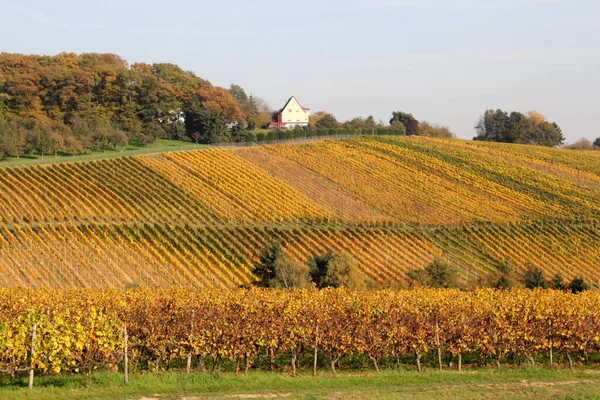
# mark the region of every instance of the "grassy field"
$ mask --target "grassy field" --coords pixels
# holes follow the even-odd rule
[[[163,139],[158,139],[154,143],[141,147],[130,145],[124,148],[123,153],[119,150],[88,151],[88,154],[74,156],[72,155],[59,155],[55,157],[52,155],[44,155],[43,160],[39,154],[24,155],[19,158],[10,158],[0,162],[0,167],[31,165],[50,164],[71,161],[78,161],[95,160],[127,156],[142,155],[183,150],[193,150],[210,147],[206,145],[198,145],[194,143]]]
[[[52,377],[36,378],[34,390],[28,391],[26,378],[0,381],[0,398],[9,399],[173,399],[275,398],[296,399],[429,399],[433,398],[454,399],[552,399],[560,398],[587,399],[600,398],[600,370],[580,367],[573,372],[563,369],[515,369],[509,368],[468,370],[464,372],[428,370],[421,374],[408,370],[385,371],[379,374],[357,371],[345,372],[334,378],[325,373],[314,378],[306,371],[294,378],[284,373],[251,371],[247,377],[226,373],[216,375],[208,374],[173,372],[154,374],[131,375],[129,387],[122,384],[123,375],[104,372],[94,373],[89,389],[85,387],[86,381],[84,376]]]

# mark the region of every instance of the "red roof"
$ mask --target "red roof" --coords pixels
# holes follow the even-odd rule
[[[300,106],[304,111],[310,110],[310,108],[306,108],[301,105],[300,104],[298,100],[292,95],[288,100],[284,106],[284,107],[279,110],[278,112],[280,113],[285,109],[292,99],[296,99],[296,100]]]

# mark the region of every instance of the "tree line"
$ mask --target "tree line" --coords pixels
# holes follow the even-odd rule
[[[298,132],[293,134],[254,132],[256,128],[266,128],[277,113],[261,98],[247,93],[241,86],[233,84],[229,89],[214,86],[208,81],[171,63],[128,63],[118,55],[91,53],[80,54],[64,53],[53,56],[26,55],[2,53],[0,57],[0,158],[17,157],[27,153],[48,154],[80,154],[90,150],[123,149],[127,144],[144,145],[160,138],[208,143],[248,142],[298,137],[304,133]],[[400,111],[393,112],[389,124],[377,121],[371,116],[354,118],[339,123],[333,114],[320,110],[311,116],[304,136],[321,136],[329,134],[373,134],[418,135],[437,137],[455,137],[448,127],[418,121],[412,114]],[[557,146],[564,142],[560,128],[555,122],[549,122],[539,113],[531,112],[526,115],[522,113],[487,110],[476,126],[478,140],[484,140]]]
[[[281,242],[275,242],[263,250],[254,268],[253,272],[257,279],[255,286],[268,288],[283,289],[299,288],[304,289],[314,287],[321,289],[329,287],[334,288],[344,287],[353,290],[365,289],[367,285],[366,279],[360,272],[352,256],[346,251],[335,252],[329,251],[322,254],[316,254],[305,264],[299,263],[285,256]]]
[[[330,250],[321,254],[316,253],[304,263],[299,263],[285,255],[281,242],[277,241],[262,250],[252,272],[256,277],[255,286],[275,289],[338,288],[342,287],[352,290],[373,289],[382,287],[367,279],[360,271],[353,257],[346,251],[335,252]],[[571,281],[565,282],[563,276],[559,273],[548,279],[541,268],[528,264],[524,273],[518,273],[510,262],[495,264],[496,271],[482,278],[471,287],[467,287],[459,280],[459,271],[448,263],[441,257],[437,257],[424,268],[411,269],[407,273],[406,288],[424,287],[442,289],[473,289],[490,288],[505,290],[518,286],[530,289],[551,289],[571,292],[575,294],[591,289],[582,277],[574,276]]]
[[[477,134],[474,140],[492,141],[499,142],[529,144],[533,144],[553,147],[563,145],[564,139],[561,128],[554,122],[550,122],[542,115],[534,111],[524,114],[515,111],[509,112],[498,109],[499,110],[487,110],[480,118],[475,127]]]
[[[159,138],[192,140],[199,134],[203,141],[208,141],[207,132],[194,130],[193,117],[198,113],[207,119],[205,126],[216,120],[226,125],[235,123],[247,117],[240,103],[229,90],[213,86],[207,81],[171,63],[135,63],[130,65],[118,55],[89,53],[81,54],[64,53],[54,56],[23,55],[2,53],[0,57],[0,158],[8,156],[17,157],[26,152],[81,154],[89,149],[98,150],[121,147],[129,143],[140,145],[148,144]],[[248,107],[258,104],[259,99],[248,100]]]
[[[311,118],[311,127],[302,132],[287,133],[253,132],[256,128],[267,128],[275,113],[264,100],[252,94],[248,95],[242,87],[234,84],[228,89],[213,86],[210,82],[171,63],[135,63],[130,65],[118,55],[90,53],[79,54],[63,53],[53,56],[26,55],[2,53],[0,57],[0,158],[13,157],[17,158],[24,154],[81,154],[91,150],[122,149],[129,144],[141,146],[162,138],[206,143],[246,142],[339,134],[406,134],[403,124],[387,127],[374,121],[373,117],[352,119],[340,125],[331,114],[321,112]],[[423,125],[431,132],[440,127]]]

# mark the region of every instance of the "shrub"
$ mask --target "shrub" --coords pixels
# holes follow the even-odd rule
[[[267,134],[261,132],[256,134],[256,141],[261,142],[267,139]]]
[[[417,134],[423,136],[441,138],[454,138],[455,136],[449,129],[448,127],[435,124],[430,124],[427,122],[421,122],[418,127]]]
[[[589,289],[589,287],[585,282],[583,278],[579,277],[575,277],[571,282],[569,285],[569,289],[570,289],[572,293],[576,294],[584,291]]]
[[[500,277],[494,286],[497,289],[504,290],[509,289],[512,285],[509,279],[506,275],[501,275]]]
[[[315,254],[312,259],[309,260],[308,264],[310,268],[310,274],[313,281],[319,289],[323,288],[321,280],[326,276],[327,272],[327,266],[334,254],[330,251],[322,254]]]
[[[433,262],[428,265],[425,269],[428,275],[429,281],[429,286],[436,288],[454,288],[458,287],[457,274],[454,268],[453,268],[448,264],[444,262],[440,258],[436,258]]]
[[[311,285],[311,281],[309,273],[309,267],[306,265],[298,263],[284,256],[279,256],[274,263],[274,277],[269,280],[269,287],[278,289],[287,288],[309,288]]]
[[[296,138],[302,138],[306,137],[306,132],[302,129],[294,129],[293,133],[293,137]]]
[[[523,282],[526,288],[533,289],[537,288],[541,288],[545,289],[548,287],[548,283],[543,272],[540,268],[530,265],[524,276]]]
[[[364,289],[366,286],[365,279],[359,271],[354,260],[350,254],[344,251],[340,252],[332,253],[331,257],[327,263],[327,269],[326,273],[321,279],[320,283],[321,287],[332,287],[336,288],[341,287],[345,287],[351,290],[357,290]]]
[[[251,131],[248,131],[245,136],[245,141],[248,142],[255,142],[257,139],[257,134]]]
[[[557,290],[565,290],[566,286],[560,273],[557,273],[552,279],[551,284],[551,288]]]
[[[447,263],[440,258],[436,258],[433,262],[427,265],[425,269],[417,269],[407,272],[411,287],[418,283],[418,286],[424,286],[436,288],[455,288],[459,287],[457,271]]]
[[[403,136],[407,134],[407,130],[405,125],[401,122],[397,122],[393,124],[388,128],[388,134],[393,135],[398,135]]]
[[[277,241],[263,249],[259,257],[259,261],[254,265],[253,274],[258,278],[258,282],[254,282],[256,286],[269,287],[271,280],[275,278],[275,265],[276,261],[284,256],[281,244],[281,242]]]
[[[277,131],[277,139],[282,140],[288,139],[288,137],[289,131],[282,129]]]

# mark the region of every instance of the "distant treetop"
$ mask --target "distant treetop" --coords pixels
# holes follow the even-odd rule
[[[554,122],[548,122],[543,115],[535,111],[531,111],[525,115],[519,112],[507,112],[499,109],[497,110],[487,110],[479,119],[475,127],[477,134],[474,140],[490,141],[511,143],[534,144],[551,147],[563,145],[564,141],[561,128]]]

